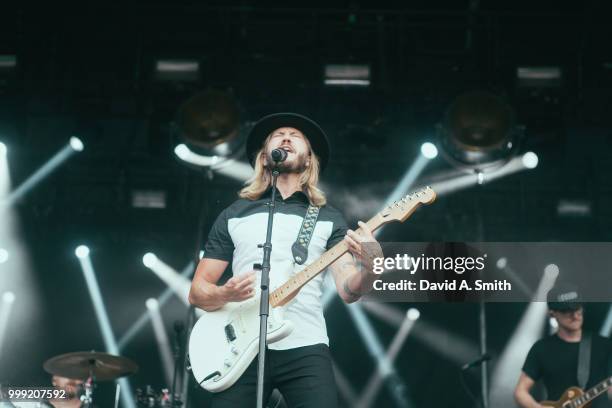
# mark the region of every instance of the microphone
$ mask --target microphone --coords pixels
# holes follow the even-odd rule
[[[271,153],[271,156],[274,162],[278,163],[282,162],[286,159],[288,154],[285,150],[277,148],[278,149],[273,149]]]
[[[461,370],[465,370],[472,367],[475,367],[483,363],[483,362],[491,360],[492,356],[487,353],[480,356],[480,357],[473,361],[465,364],[461,367]]]

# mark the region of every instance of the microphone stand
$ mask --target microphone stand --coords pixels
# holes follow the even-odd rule
[[[269,313],[269,283],[270,257],[272,249],[272,242],[271,244],[273,220],[275,211],[276,189],[277,180],[279,173],[278,167],[275,166],[272,171],[272,188],[271,201],[268,205],[268,215],[266,239],[265,243],[258,246],[263,248],[263,261],[261,265],[261,282],[260,286],[261,290],[260,303],[260,323],[259,346],[257,384],[257,408],[263,408],[265,356],[267,341],[267,321]]]
[[[184,326],[182,321],[175,321],[174,326],[175,335],[174,356],[174,369],[172,385],[171,392],[171,407],[181,406],[181,399],[177,392],[177,383],[179,375],[179,367],[182,367],[182,352],[181,354],[183,344],[181,335],[184,330]]]

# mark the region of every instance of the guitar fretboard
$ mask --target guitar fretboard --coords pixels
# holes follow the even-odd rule
[[[349,250],[347,243],[343,240],[326,252],[318,259],[291,278],[281,286],[270,293],[270,305],[274,307],[285,305],[288,302],[298,293],[301,288]],[[435,200],[435,192],[428,187],[416,193],[407,196],[386,206],[381,212],[376,215],[366,223],[368,228],[373,232],[383,225],[392,221],[398,221],[402,222],[410,216],[416,209],[419,204],[429,204]],[[361,234],[362,230],[359,228],[354,232]]]
[[[578,408],[589,402],[600,395],[607,391],[612,385],[612,377],[611,377],[601,382],[587,391],[582,395],[572,400],[568,407],[569,408]]]

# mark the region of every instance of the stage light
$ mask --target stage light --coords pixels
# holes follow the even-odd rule
[[[142,260],[145,267],[150,268],[156,263],[158,259],[154,253],[148,252],[143,256]]]
[[[157,299],[153,298],[150,298],[146,300],[145,304],[149,314],[153,329],[164,372],[167,387],[172,386],[173,370],[173,359],[169,340],[164,325]]]
[[[173,60],[167,59],[169,60],[157,60],[155,64],[155,77],[157,80],[168,81],[197,81],[199,78],[200,65],[198,61],[192,60],[181,60],[177,59]]]
[[[145,311],[130,327],[119,340],[118,345],[119,350],[122,351],[135,337],[145,326],[149,322],[151,315]],[[172,296],[174,293],[171,288],[167,287],[157,298],[157,301],[160,308],[164,306]],[[193,261],[191,262],[181,271],[181,276],[188,278],[193,271],[194,267]]]
[[[556,319],[552,317],[550,318],[549,319],[549,325],[551,329],[553,332],[557,330],[558,328],[558,323]]]
[[[17,56],[15,55],[0,55],[0,72],[4,73],[9,72],[15,69],[17,65]]]
[[[399,328],[386,351],[386,358],[392,363],[394,363],[406,340],[420,314],[417,309],[411,308],[408,311]],[[371,376],[367,384],[362,393],[358,403],[353,405],[359,408],[370,408],[379,390],[384,378],[379,371],[375,371]]]
[[[610,337],[612,334],[612,305],[610,305],[606,318],[600,330],[600,335],[603,337]]]
[[[74,151],[79,152],[83,151],[84,147],[84,145],[82,141],[77,137],[74,136],[70,138],[69,143],[71,147]]]
[[[412,406],[405,391],[405,385],[397,374],[392,362],[387,355],[384,350],[381,342],[368,319],[358,303],[347,304],[347,309],[369,353],[377,363],[377,370],[379,375],[386,380],[390,389],[390,393],[393,398],[396,405],[402,407],[410,407]]]
[[[517,67],[516,74],[519,87],[528,88],[553,88],[561,86],[562,78],[562,70],[560,67],[552,66],[534,66],[532,67]]]
[[[560,216],[577,217],[581,217],[590,216],[592,212],[592,207],[590,202],[586,200],[576,200],[560,199],[557,205],[557,214]]]
[[[557,278],[559,273],[559,269],[557,265],[555,264],[548,264],[545,268],[544,272],[545,272],[546,277],[549,279],[553,279],[553,280]]]
[[[191,151],[204,156],[230,156],[234,151],[235,143],[239,143],[240,110],[235,99],[230,93],[218,90],[209,89],[194,95],[180,106],[177,113],[176,125],[180,142],[185,144]]]
[[[175,143],[174,153],[183,164],[196,169],[206,168],[243,182],[249,179],[253,172],[249,164],[238,160],[244,151],[242,147],[244,139],[240,130],[240,112],[237,102],[230,93],[218,90],[209,89],[199,93],[186,101],[179,107],[176,117],[176,122],[173,127]]]
[[[199,255],[199,259],[203,259],[204,257],[205,252],[204,250],[200,250]]]
[[[347,404],[347,406],[352,407],[357,404],[357,394],[353,388],[349,380],[340,369],[332,358],[332,366],[334,373],[335,378],[339,393],[343,396]]]
[[[411,335],[417,340],[426,346],[459,366],[463,365],[466,360],[475,358],[480,355],[477,345],[467,339],[419,318],[419,322],[412,330]],[[362,305],[365,310],[391,325],[399,328],[406,319],[406,313],[393,306],[375,302],[364,302]]]
[[[189,159],[189,155],[191,152],[189,148],[183,143],[181,143],[176,146],[174,150],[175,153],[181,160],[186,161]]]
[[[421,153],[425,158],[430,159],[436,158],[438,154],[438,150],[437,148],[434,144],[430,142],[426,142],[421,145]]]
[[[161,190],[131,190],[131,203],[133,208],[152,209],[162,209],[166,208],[166,192]]]
[[[146,300],[145,303],[146,308],[150,310],[159,308],[159,304],[156,298],[150,298]]]
[[[447,111],[442,124],[438,125],[438,134],[439,144],[444,156],[450,163],[463,170],[489,171],[501,167],[517,152],[520,129],[515,123],[515,114],[512,108],[501,98],[491,93],[482,91],[475,91],[461,95],[455,99]]]
[[[79,261],[86,283],[87,288],[93,305],[95,314],[102,336],[105,347],[107,352],[114,355],[119,355],[119,351],[112,327],[95,274],[94,267],[89,256],[89,249],[83,245],[77,248],[77,254]],[[136,408],[131,386],[127,378],[122,378],[118,380],[122,390],[121,397],[123,404],[126,408]]]
[[[166,264],[152,253],[147,253],[143,258],[143,263],[163,281],[168,285],[184,304],[188,306],[190,305],[188,298],[191,285],[191,281]]]
[[[533,152],[526,152],[522,157],[522,162],[525,167],[525,168],[530,169],[536,168],[538,164],[538,156]]]
[[[8,163],[7,150],[6,145],[0,142],[0,212],[3,210],[4,204],[3,200],[8,196],[11,190],[11,181],[9,167]],[[8,214],[0,214],[0,218],[8,217]]]
[[[541,336],[547,321],[547,305],[545,301],[547,292],[553,287],[558,274],[558,268],[553,263],[545,267],[537,289],[532,299],[499,358],[492,376],[491,399],[490,406],[497,407],[512,406],[514,402],[513,394],[516,381],[520,374],[524,359],[516,356],[526,356],[530,348]]]
[[[419,319],[420,315],[419,309],[411,308],[407,311],[407,318],[412,321],[415,321]]]
[[[521,276],[518,275],[514,269],[510,267],[507,258],[501,256],[496,263],[496,267],[505,273],[516,285],[526,297],[526,299],[532,299],[534,294],[532,289],[527,285]]]
[[[88,247],[84,245],[80,245],[75,249],[75,253],[77,257],[81,259],[86,257],[89,256],[90,251]]]
[[[5,248],[0,248],[0,264],[7,262],[9,258],[9,254],[8,250],[4,249]]]
[[[2,300],[5,305],[13,304],[16,298],[14,294],[15,293],[8,291],[10,292],[5,292],[3,295]]]
[[[175,147],[174,151],[176,155],[181,161],[190,165],[190,166],[202,168],[209,168],[215,172],[232,178],[239,181],[244,182],[248,180],[253,173],[253,170],[249,164],[232,158],[225,158],[222,156],[217,155],[209,156],[204,156],[191,151],[187,145],[183,144],[180,144]]]
[[[47,177],[77,151],[74,146],[77,147],[83,143],[76,137],[72,137],[69,142],[57,153],[29,177],[19,186],[8,195],[5,200],[0,201],[0,206],[3,205],[8,207],[15,203],[28,193],[28,192],[45,178]]]
[[[370,65],[329,64],[324,67],[324,84],[327,85],[354,86],[366,87],[370,85]]]
[[[2,296],[2,302],[0,305],[0,353],[2,352],[2,348],[7,332],[7,330],[13,304],[15,300],[15,295],[11,292],[4,292]]]
[[[481,184],[485,182],[489,183],[497,179],[528,169],[523,162],[523,157],[513,157],[504,166],[494,169],[489,169],[486,173],[478,171],[467,174],[460,172],[459,175],[449,176],[445,179],[429,183],[430,186],[436,193],[439,196],[472,187]]]

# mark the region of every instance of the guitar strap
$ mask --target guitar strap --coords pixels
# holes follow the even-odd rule
[[[301,265],[308,259],[308,247],[318,218],[320,207],[309,205],[305,215],[297,238],[292,247],[292,253],[294,260],[297,264]]]
[[[591,349],[591,336],[590,332],[584,331],[579,345],[578,362],[578,367],[577,376],[578,384],[580,388],[585,389],[587,383],[589,378],[590,371]]]

